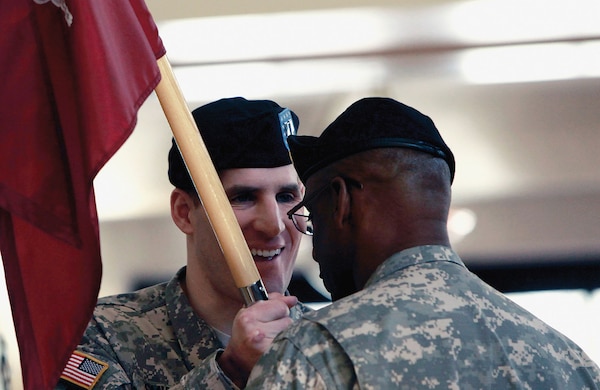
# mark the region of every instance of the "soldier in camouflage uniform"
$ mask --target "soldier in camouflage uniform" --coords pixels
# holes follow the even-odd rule
[[[597,389],[600,385],[600,370],[577,345],[485,283],[469,271],[451,248],[446,227],[454,169],[454,157],[430,119],[419,112],[392,99],[367,97],[353,104],[328,127],[320,137],[292,136],[288,138],[294,164],[306,188],[307,197],[289,213],[297,221],[312,218],[314,256],[320,267],[322,279],[335,300],[330,306],[309,314],[279,335],[255,367],[248,382],[251,389],[537,389]],[[303,217],[301,206],[306,206],[312,214]],[[299,230],[311,231],[299,222]]]
[[[285,136],[297,128],[299,118],[292,112],[269,100],[251,101],[241,98],[219,100],[196,109],[193,114],[269,295],[269,299],[246,308],[239,290],[235,285],[180,154],[174,142],[169,154],[169,179],[175,187],[171,195],[171,214],[176,225],[186,235],[187,266],[180,270],[171,281],[134,292],[100,299],[81,343],[70,359],[57,388],[134,389],[216,389],[243,386],[250,370],[278,332],[288,326],[307,309],[292,296],[284,295],[291,278],[301,236],[285,213],[301,200],[304,188],[291,164]]]

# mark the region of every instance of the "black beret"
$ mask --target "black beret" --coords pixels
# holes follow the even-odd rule
[[[362,99],[354,103],[349,107],[325,129],[319,137],[294,135],[287,137],[294,165],[303,183],[315,172],[336,161],[356,153],[376,148],[386,148],[393,147],[408,148],[424,152],[443,159],[447,162],[451,173],[451,181],[454,177],[455,165],[454,155],[445,143],[431,119],[413,108],[389,98],[383,98],[372,97]]]
[[[192,113],[206,147],[217,171],[236,168],[272,168],[292,164],[286,139],[288,135],[296,133],[299,123],[297,115],[289,109],[282,107],[270,100],[247,100],[241,97],[221,99],[196,108]],[[194,188],[193,184],[174,139],[168,157],[169,166],[168,173],[170,182],[175,186],[182,189],[189,190]]]

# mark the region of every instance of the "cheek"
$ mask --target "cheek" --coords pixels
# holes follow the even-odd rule
[[[334,275],[339,273],[346,272],[349,268],[349,260],[345,251],[345,246],[337,243],[334,236],[328,236],[325,232],[321,232],[313,236],[313,258],[318,262],[320,269],[329,274]]]
[[[250,211],[246,210],[236,210],[234,207],[233,211],[237,221],[245,237],[246,235],[245,231],[247,228],[252,226],[252,222],[254,218],[254,216]]]
[[[331,257],[330,252],[332,247],[331,243],[325,236],[321,234],[313,235],[313,256],[314,260],[318,262],[321,268],[326,268],[331,261]]]
[[[285,228],[288,233],[289,234],[292,245],[295,250],[299,247],[300,243],[304,236],[304,234],[299,231],[298,230],[294,225],[291,219],[287,218],[287,215],[285,215],[285,219],[283,220],[285,227]]]
[[[232,207],[233,212],[239,224],[241,225],[248,222],[246,221],[250,219],[251,212],[250,214],[248,210],[234,207]]]
[[[313,245],[315,249],[320,253],[325,253],[329,250],[331,250],[336,246],[335,241],[335,234],[331,234],[326,223],[321,219],[314,218],[313,223],[314,235],[312,236],[313,240]]]

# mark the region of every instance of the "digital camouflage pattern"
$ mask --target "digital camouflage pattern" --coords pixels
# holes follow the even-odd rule
[[[171,281],[143,289],[137,292],[117,295],[100,299],[94,311],[93,317],[77,350],[109,364],[109,368],[95,385],[94,389],[226,389],[236,388],[223,373],[216,362],[216,357],[224,348],[211,327],[195,314],[181,288],[179,281],[186,275],[184,266]],[[300,304],[292,310],[292,317],[298,319],[307,308]],[[62,381],[55,389],[65,389],[70,388],[68,383]]]
[[[257,389],[301,389],[308,388],[331,389],[558,389],[598,389],[600,382],[600,370],[576,344],[498,292],[467,270],[460,258],[450,248],[439,246],[422,246],[400,252],[388,259],[371,277],[364,290],[336,302],[325,308],[307,315],[278,336],[270,349],[253,369],[248,388]]]

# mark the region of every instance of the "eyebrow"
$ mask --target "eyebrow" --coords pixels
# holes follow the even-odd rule
[[[225,190],[228,193],[233,193],[254,192],[260,191],[264,188],[262,187],[247,185],[234,185]],[[300,187],[297,183],[288,184],[284,185],[278,187],[277,192],[300,192]]]
[[[290,184],[281,186],[279,189],[280,191],[285,192],[300,192],[300,187],[298,184],[294,183],[295,184]]]

